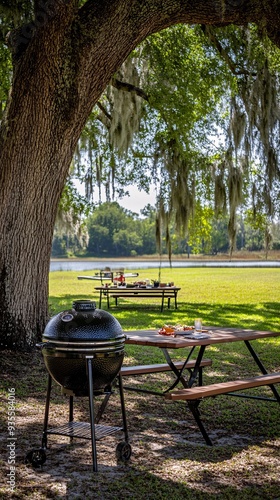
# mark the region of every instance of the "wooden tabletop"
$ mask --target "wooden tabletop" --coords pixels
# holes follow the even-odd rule
[[[126,344],[146,345],[172,349],[203,345],[208,345],[213,344],[260,339],[280,336],[280,332],[275,332],[255,330],[236,328],[206,327],[207,332],[203,333],[209,337],[205,339],[199,339],[177,336],[178,337],[160,335],[157,330],[147,330],[125,331],[126,339]]]

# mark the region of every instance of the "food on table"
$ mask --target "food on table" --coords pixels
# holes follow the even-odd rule
[[[166,335],[173,336],[175,331],[175,329],[171,327],[165,326],[159,330],[158,333],[162,335]]]
[[[172,336],[175,332],[182,331],[194,330],[194,326],[182,325],[176,324],[178,325],[164,325],[158,332],[159,334],[164,335]]]

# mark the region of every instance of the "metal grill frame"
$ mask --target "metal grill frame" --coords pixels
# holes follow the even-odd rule
[[[49,373],[48,378],[47,395],[46,399],[42,445],[43,450],[47,448],[47,435],[54,435],[69,436],[71,441],[76,438],[91,440],[92,448],[93,471],[98,472],[97,460],[96,442],[108,436],[123,430],[125,442],[129,447],[128,440],[128,435],[126,414],[122,378],[120,374],[117,376],[121,407],[123,426],[109,426],[101,425],[97,423],[101,417],[106,406],[101,405],[102,411],[98,413],[96,418],[94,411],[94,399],[95,395],[93,388],[93,379],[92,360],[95,356],[85,356],[85,361],[87,366],[87,370],[89,386],[89,402],[90,422],[75,422],[73,419],[73,396],[70,392],[69,399],[69,421],[64,424],[57,427],[48,428],[49,412],[52,384],[52,378]],[[112,393],[113,392],[104,392],[104,398],[107,402]]]
[[[66,436],[73,438],[77,438],[91,440],[91,427],[90,423],[86,422],[68,422],[63,425],[53,428],[48,429],[47,434]],[[105,425],[95,424],[95,437],[96,441],[100,440],[119,431],[124,431],[123,427],[103,426]]]

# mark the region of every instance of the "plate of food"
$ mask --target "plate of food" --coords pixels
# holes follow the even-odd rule
[[[184,335],[192,334],[194,331],[194,326],[184,325],[180,325],[176,324],[178,325],[164,325],[161,329],[157,330],[160,335],[174,336],[179,334]]]

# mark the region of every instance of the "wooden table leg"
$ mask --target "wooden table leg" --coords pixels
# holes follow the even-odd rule
[[[164,303],[164,290],[162,290],[162,298],[161,309],[161,313],[163,311]]]

